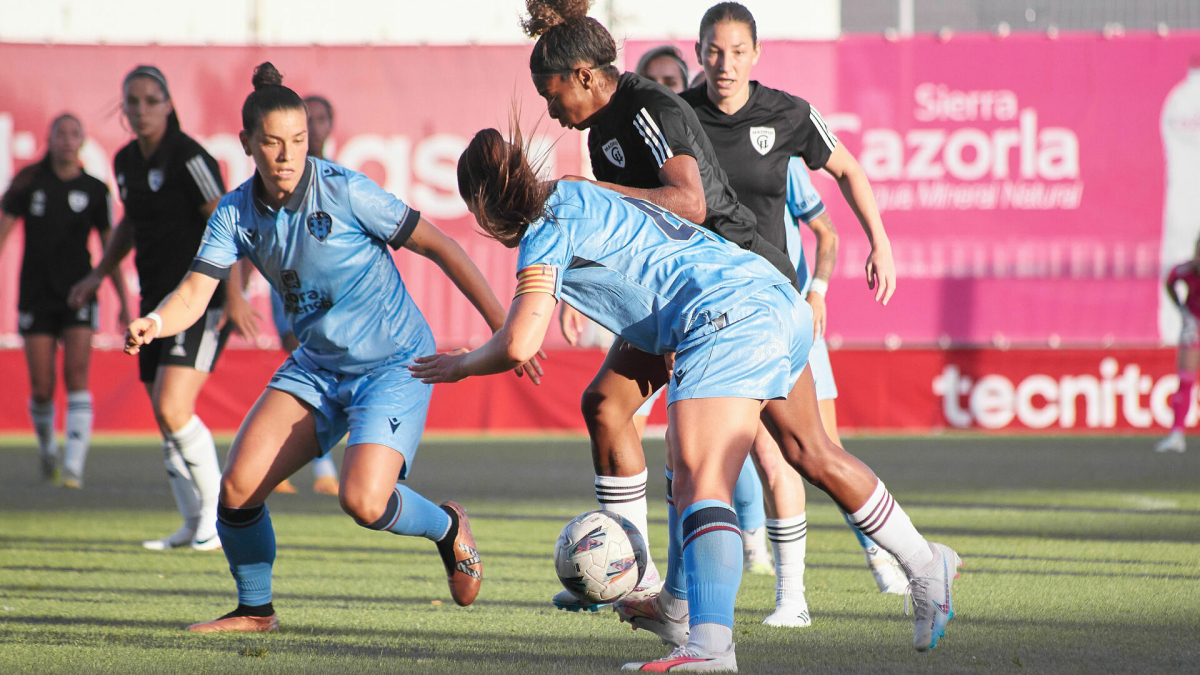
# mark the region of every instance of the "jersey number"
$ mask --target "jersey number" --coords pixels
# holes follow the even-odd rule
[[[629,203],[649,216],[666,236],[672,240],[685,241],[691,238],[696,232],[695,227],[681,220],[673,214],[645,200],[622,195],[621,199]]]

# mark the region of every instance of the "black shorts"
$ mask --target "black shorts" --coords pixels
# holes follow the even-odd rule
[[[233,328],[232,322],[227,323],[223,329],[217,329],[223,314],[223,308],[210,308],[192,327],[183,332],[171,337],[153,340],[150,344],[142,346],[138,354],[140,379],[144,384],[155,381],[159,366],[183,366],[203,372],[211,372]]]
[[[65,305],[55,308],[31,311],[20,311],[18,319],[19,331],[21,335],[51,335],[59,338],[65,329],[77,327],[86,327],[93,331],[98,330],[98,309],[97,304],[94,300],[78,310],[71,309]]]

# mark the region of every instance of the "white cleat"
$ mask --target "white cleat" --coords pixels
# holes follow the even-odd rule
[[[893,555],[883,549],[876,546],[865,548],[866,563],[871,570],[880,593],[887,594],[904,595],[909,585],[908,579],[902,567]]]
[[[914,647],[922,652],[936,647],[939,639],[944,636],[947,623],[954,615],[951,597],[952,582],[958,575],[958,569],[963,563],[955,551],[942,544],[929,543],[931,550],[934,554],[934,560],[923,570],[913,575],[905,601],[905,614],[909,614],[910,600],[914,617]]]
[[[142,543],[144,548],[150,550],[163,551],[186,547],[192,545],[195,535],[194,530],[184,525],[179,528],[175,533],[165,538],[157,540],[147,540]]]
[[[767,541],[766,531],[765,527],[743,530],[741,534],[743,541],[743,570],[745,574],[762,575],[769,575],[774,576],[776,573]]]
[[[763,624],[768,626],[800,628],[812,626],[812,621],[805,598],[801,597],[799,600],[793,599],[777,603],[776,611],[763,620]]]
[[[197,534],[191,543],[192,550],[200,551],[213,551],[222,549],[222,543],[217,532],[214,531],[209,534]]]
[[[1183,433],[1177,430],[1172,432],[1155,446],[1155,451],[1159,453],[1173,452],[1182,453],[1186,451],[1186,441]]]
[[[613,603],[595,603],[589,600],[580,598],[568,590],[563,590],[553,596],[552,601],[556,608],[570,612],[578,612],[582,611],[595,612],[604,607],[611,605]],[[648,594],[657,594],[662,587],[663,581],[655,566],[651,566],[645,573],[641,582],[632,590],[624,598],[635,598],[642,597]]]
[[[732,646],[727,653],[716,655],[708,654],[691,647],[684,646],[675,648],[668,656],[649,662],[637,662],[624,664],[622,671],[670,672],[738,672],[735,651]]]
[[[690,629],[688,614],[673,620],[660,607],[658,601],[660,594],[656,594],[635,598],[627,596],[616,601],[613,606],[621,621],[630,623],[635,631],[640,628],[654,633],[662,640],[663,644],[673,647],[680,647],[686,645]]]

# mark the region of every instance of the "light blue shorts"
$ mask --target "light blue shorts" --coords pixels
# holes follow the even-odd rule
[[[399,479],[408,476],[423,430],[433,387],[412,377],[407,368],[408,361],[398,358],[385,363],[359,375],[344,374],[317,368],[308,368],[298,363],[294,356],[289,356],[272,378],[269,387],[292,394],[312,407],[316,416],[317,435],[323,457],[349,432],[348,445],[371,443],[393,448],[404,456],[404,465]]]
[[[730,397],[766,400],[786,398],[805,368],[813,342],[812,311],[791,286],[781,285],[765,289],[751,296],[720,317],[690,331],[678,347],[668,404],[684,399]]]
[[[818,401],[838,398],[838,392],[832,371],[828,349],[824,336],[815,340],[809,353],[808,362],[815,382],[816,396]]]

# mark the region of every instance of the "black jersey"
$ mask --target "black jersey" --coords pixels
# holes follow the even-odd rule
[[[801,157],[812,170],[824,167],[838,141],[815,108],[803,99],[751,82],[750,96],[746,104],[732,116],[723,112],[708,98],[704,85],[684,92],[681,97],[691,105],[716,150],[717,156],[741,202],[752,210],[757,220],[759,233],[774,246],[786,251],[784,211],[786,204],[788,163],[791,156]]]
[[[663,187],[657,173],[665,162],[676,155],[692,156],[698,164],[706,200],[706,220],[701,225],[743,248],[762,255],[795,284],[797,275],[782,247],[773,246],[759,235],[752,210],[741,204],[718,160],[717,156],[694,111],[666,87],[632,73],[620,75],[616,90],[607,105],[590,127],[588,145],[593,172],[599,180],[627,187],[653,189]]]
[[[92,270],[88,241],[92,229],[107,230],[111,225],[109,191],[103,182],[83,172],[69,181],[61,180],[47,162],[43,161],[27,167],[18,174],[0,204],[0,208],[7,214],[24,217],[25,242],[20,278],[19,311],[37,313],[65,308],[70,288]]]
[[[134,228],[135,261],[141,289],[141,310],[143,314],[153,310],[163,298],[173,291],[188,271],[202,240],[207,222],[200,209],[204,204],[220,198],[225,191],[217,162],[194,140],[179,130],[169,130],[154,153],[149,158],[143,157],[135,139],[118,152],[114,160],[114,171],[125,210],[125,221]],[[223,284],[215,292],[209,307],[223,307],[225,294]]]

